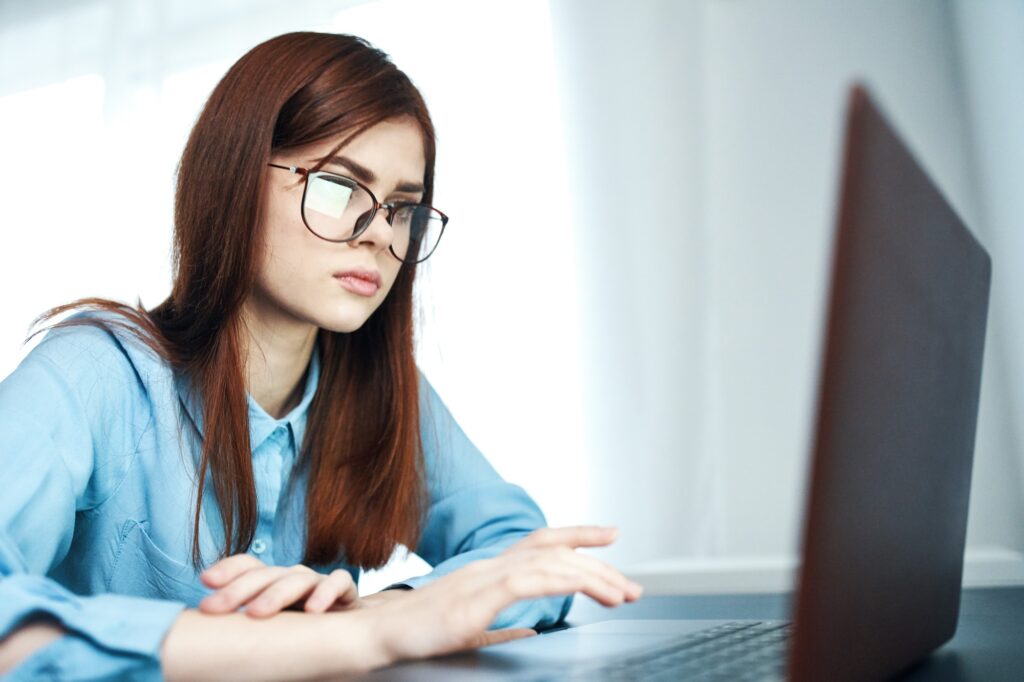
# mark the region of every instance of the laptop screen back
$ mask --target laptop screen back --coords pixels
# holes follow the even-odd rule
[[[848,115],[845,157],[811,473],[790,675],[795,680],[861,680],[889,678],[952,637],[957,621],[991,267],[989,258],[860,87],[854,89]]]

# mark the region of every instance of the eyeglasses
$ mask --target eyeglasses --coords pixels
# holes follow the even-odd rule
[[[407,202],[380,203],[370,189],[355,179],[331,173],[269,163],[271,167],[302,175],[305,179],[301,213],[305,225],[312,234],[327,241],[338,243],[348,242],[360,236],[368,227],[379,209],[386,211],[386,220],[393,230],[393,237],[389,249],[393,256],[404,263],[413,264],[425,261],[437,247],[449,218],[440,211],[426,204]]]

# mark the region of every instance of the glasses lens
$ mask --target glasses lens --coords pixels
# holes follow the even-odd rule
[[[322,238],[333,241],[344,241],[352,238],[372,208],[374,203],[368,192],[349,179],[329,174],[314,173],[308,177],[303,206],[303,217],[309,229]]]
[[[435,250],[445,226],[445,220],[440,212],[425,204],[411,204],[399,206],[395,210],[391,222],[393,233],[391,249],[395,256],[406,263],[416,263],[425,260]]]

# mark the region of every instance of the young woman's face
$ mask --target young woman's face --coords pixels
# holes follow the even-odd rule
[[[308,230],[301,214],[304,182],[302,176],[268,166],[263,252],[251,303],[257,314],[282,322],[303,323],[336,332],[351,332],[361,327],[387,296],[402,265],[389,251],[393,234],[384,209],[378,210],[368,227],[355,239],[341,243],[325,241]],[[322,170],[355,179],[363,183],[381,203],[422,200],[425,160],[420,127],[410,118],[384,121],[365,131],[335,153]],[[341,140],[333,138],[309,147],[272,156],[273,164],[311,168]]]

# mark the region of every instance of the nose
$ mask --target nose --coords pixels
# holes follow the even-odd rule
[[[348,242],[349,246],[356,247],[366,244],[373,248],[376,251],[387,249],[391,245],[393,237],[393,230],[387,219],[387,211],[384,209],[378,209],[370,223],[362,233],[355,239]]]

